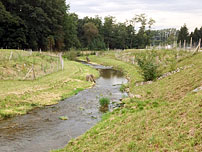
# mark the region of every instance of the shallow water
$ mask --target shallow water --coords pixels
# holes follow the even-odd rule
[[[119,71],[114,70],[109,67],[88,64],[84,63],[93,67],[100,71],[100,78],[96,79],[96,84],[93,88],[87,89],[78,93],[78,94],[60,102],[59,104],[43,108],[39,108],[32,111],[28,115],[19,116],[0,122],[0,152],[47,152],[51,150],[56,149],[62,148],[73,138],[80,136],[96,124],[101,118],[102,114],[99,110],[99,98],[103,96],[104,97],[108,97],[113,102],[119,102],[122,97],[126,95],[126,94],[119,91],[120,85],[127,82],[122,73]],[[68,120],[64,121],[59,119],[60,116],[67,116]]]

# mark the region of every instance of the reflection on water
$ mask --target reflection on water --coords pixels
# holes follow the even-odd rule
[[[109,85],[119,85],[127,83],[127,79],[125,79],[123,73],[119,71],[111,69],[99,69],[100,73],[100,77],[97,81],[98,85],[100,84],[104,85],[102,84]]]
[[[111,69],[106,69],[104,70],[103,69],[99,70],[100,72],[100,76],[106,79],[112,79],[110,78],[115,77],[123,79],[123,73],[119,71]]]

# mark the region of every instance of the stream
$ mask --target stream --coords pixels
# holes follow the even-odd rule
[[[90,64],[84,62],[82,63],[97,69],[100,73],[100,77],[96,81],[95,87],[79,92],[78,94],[71,97],[60,102],[56,105],[48,106],[44,108],[38,108],[32,111],[25,115],[19,116],[9,119],[0,122],[0,152],[48,152],[51,150],[62,148],[68,143],[68,141],[79,136],[83,134],[92,127],[100,120],[103,113],[99,111],[99,98],[104,97],[108,97],[112,103],[118,103],[123,97],[128,94],[120,92],[120,85],[127,83],[127,79],[124,77],[122,72],[114,70],[110,67],[103,66]],[[66,116],[69,120],[60,120],[59,117],[62,116]],[[110,104],[111,110],[112,110],[113,104]]]

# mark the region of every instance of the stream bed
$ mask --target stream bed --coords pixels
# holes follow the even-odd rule
[[[0,122],[0,152],[48,152],[51,150],[62,148],[68,143],[68,141],[79,136],[83,134],[101,120],[102,112],[99,111],[99,98],[104,97],[108,97],[111,102],[119,103],[123,96],[127,96],[127,94],[120,92],[120,85],[127,83],[127,79],[124,77],[122,72],[114,70],[110,67],[103,66],[90,64],[83,62],[85,64],[97,69],[100,73],[100,77],[96,81],[95,87],[79,92],[78,94],[71,97],[60,102],[56,105],[50,106],[43,108],[39,108],[32,111],[25,115],[19,116],[6,120]],[[68,120],[61,120],[58,118],[62,116],[66,116]]]

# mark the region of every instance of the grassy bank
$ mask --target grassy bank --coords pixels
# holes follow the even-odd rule
[[[40,68],[36,68],[35,72],[42,73],[36,80],[16,80],[11,73],[15,73],[16,77],[22,78],[22,76],[24,77],[27,71],[26,72],[20,70],[19,73],[12,72],[17,69],[10,65],[15,65],[21,69],[21,65],[25,64],[30,66],[33,64],[37,67],[43,62],[48,65],[49,61],[58,61],[53,57],[48,56],[45,54],[41,55],[38,53],[33,53],[32,57],[29,56],[28,52],[24,52],[28,54],[23,56],[24,59],[14,58],[9,64],[8,57],[10,56],[10,52],[5,52],[5,50],[1,50],[0,53],[4,58],[6,53],[9,54],[4,60],[1,60],[1,67],[0,67],[2,75],[2,79],[0,81],[0,119],[11,117],[16,115],[23,114],[32,109],[37,107],[41,107],[47,105],[57,104],[59,100],[64,99],[75,94],[79,91],[92,86],[93,84],[89,82],[86,82],[85,78],[87,74],[93,74],[98,77],[98,72],[95,70],[84,65],[72,61],[64,60],[64,71],[60,70],[51,72],[44,73],[43,69]],[[6,75],[6,70],[11,71],[9,79],[3,79],[8,78]],[[7,59],[8,64],[5,64],[6,60]],[[34,58],[35,62],[32,62]],[[25,68],[28,70],[30,68]]]
[[[131,98],[124,101],[125,103],[124,108],[116,110],[114,112],[105,114],[102,121],[86,133],[78,138],[73,140],[63,149],[57,151],[57,152],[94,151],[105,151],[109,152],[118,151],[178,151],[202,151],[202,102],[202,89],[195,92],[192,91],[202,85],[202,53],[191,56],[191,54],[182,57],[182,59],[176,62],[174,69],[192,64],[192,67],[186,69],[162,79],[154,81],[152,84],[146,84],[142,86],[136,86],[135,83],[143,79],[137,71],[138,67],[129,63],[116,58],[114,53],[109,53],[101,57],[91,56],[90,58],[92,62],[101,63],[107,65],[113,65],[114,67],[122,69],[130,78],[130,85],[129,83],[130,90],[133,94],[141,96],[141,98]],[[170,66],[173,62],[166,62],[165,72],[169,71]]]

